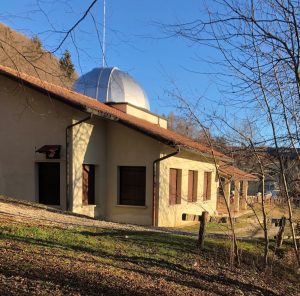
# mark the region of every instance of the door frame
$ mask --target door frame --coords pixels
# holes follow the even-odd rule
[[[42,163],[57,163],[59,166],[59,204],[57,205],[50,205],[49,203],[49,206],[60,208],[61,208],[64,206],[63,199],[63,190],[62,190],[64,186],[63,180],[64,182],[63,175],[63,167],[62,162],[56,159],[52,159],[54,160],[41,160],[35,161],[35,201],[38,203],[40,203],[39,192],[39,165]]]

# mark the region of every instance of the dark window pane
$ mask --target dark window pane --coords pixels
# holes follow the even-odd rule
[[[119,185],[120,193],[119,191],[120,203],[122,205],[138,205],[145,206],[146,184],[146,167],[140,167],[120,166],[119,169]]]

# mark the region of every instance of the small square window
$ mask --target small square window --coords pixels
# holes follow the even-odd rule
[[[119,166],[119,205],[128,205],[145,206],[146,186],[146,167],[140,166]]]

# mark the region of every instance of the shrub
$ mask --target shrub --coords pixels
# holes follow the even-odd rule
[[[32,41],[34,45],[36,50],[41,50],[42,48],[42,43],[40,38],[36,35],[35,36],[31,38],[31,42]]]

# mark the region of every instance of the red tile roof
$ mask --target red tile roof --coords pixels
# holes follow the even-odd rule
[[[227,163],[221,162],[219,168],[221,174],[232,177],[235,179],[251,180],[253,181],[258,180],[258,177],[255,176],[242,170]]]
[[[208,154],[212,154],[211,148],[201,143],[196,142],[173,131],[163,128],[156,124],[154,124],[144,120],[122,112],[110,106],[89,97],[73,91],[47,82],[4,66],[0,66],[0,74],[19,82],[22,85],[30,87],[83,111],[97,113],[98,115],[114,119],[125,125],[140,131],[141,132],[155,138],[165,144],[173,146],[179,146],[183,148],[193,150],[197,152]],[[214,150],[214,156],[228,160],[232,159],[218,151]]]

